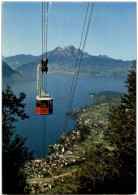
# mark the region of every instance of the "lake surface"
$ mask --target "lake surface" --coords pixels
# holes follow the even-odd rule
[[[24,137],[27,135],[28,139],[26,143],[30,150],[34,150],[34,157],[41,157],[48,152],[48,145],[53,144],[60,139],[63,132],[63,125],[65,117],[67,106],[72,80],[72,75],[62,74],[48,74],[47,85],[47,90],[53,98],[54,103],[53,108],[53,115],[44,116],[36,115],[35,110],[35,105],[37,93],[36,85],[36,81],[21,82],[11,83],[10,85],[12,90],[17,94],[23,91],[27,96],[25,100],[26,104],[26,112],[31,118],[21,121],[16,122],[17,132]],[[78,80],[72,106],[72,109],[85,106],[86,105],[94,103],[94,102],[89,96],[90,93],[97,93],[103,91],[108,91],[125,92],[126,90],[123,78],[111,78],[89,77],[85,77],[81,76]],[[68,119],[67,131],[73,131],[74,126],[76,122],[69,118]]]

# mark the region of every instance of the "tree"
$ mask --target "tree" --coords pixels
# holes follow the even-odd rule
[[[27,137],[23,138],[18,134],[15,135],[16,127],[15,129],[14,123],[18,121],[20,119],[25,120],[23,119],[28,119],[29,117],[25,112],[25,103],[23,103],[24,100],[26,96],[24,93],[20,93],[18,98],[15,94],[14,94],[10,87],[11,86],[7,86],[6,90],[2,92],[2,173],[3,189],[3,193],[10,194],[24,193],[25,191],[26,180],[26,176],[23,170],[24,163],[28,160],[32,159],[33,157],[33,150],[32,152],[28,152],[28,147],[24,146],[26,139],[27,141]]]
[[[134,61],[133,66],[131,70],[128,75],[126,82],[127,91],[122,98],[122,99],[121,103],[117,106],[112,107],[110,112],[109,119],[109,127],[105,132],[107,140],[108,140],[109,144],[113,146],[114,148],[114,161],[118,167],[119,174],[118,181],[116,185],[116,188],[118,188],[118,193],[135,193],[136,191],[136,61]]]
[[[79,170],[77,174],[76,179],[78,182],[78,188],[76,192],[76,193],[83,194],[107,194],[113,192],[111,193],[115,192],[112,190],[113,182],[117,177],[118,176],[118,172],[115,166],[113,166],[113,161],[112,150],[111,150],[108,148],[102,143],[97,143],[91,150],[87,152],[85,162]]]
[[[111,107],[108,122],[109,120],[109,127],[104,130],[104,140],[107,145],[101,144],[103,143],[98,143],[87,153],[85,162],[79,170],[75,180],[78,181],[79,186],[76,193],[95,194],[101,194],[105,193],[116,194],[134,194],[136,191],[136,62],[134,61],[132,69],[129,73],[126,82],[126,86],[128,90],[124,95],[120,103],[116,106]]]

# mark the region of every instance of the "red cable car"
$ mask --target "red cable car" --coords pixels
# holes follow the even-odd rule
[[[53,114],[53,99],[50,97],[45,98],[43,97],[38,97],[37,95],[36,102],[36,114],[42,115],[46,115]]]
[[[41,70],[43,74],[43,72],[47,72],[48,69],[47,66],[41,66],[39,63],[37,66],[37,84],[38,96],[36,98],[36,114],[41,115],[48,115],[53,114],[53,99],[48,92],[44,91],[41,87]],[[42,65],[48,61],[44,60],[42,61]]]

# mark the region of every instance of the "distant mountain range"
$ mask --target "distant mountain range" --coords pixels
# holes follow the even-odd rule
[[[126,61],[113,59],[105,55],[93,56],[85,52],[84,52],[80,70],[80,75],[94,76],[105,77],[126,77],[126,76],[132,65],[133,61]],[[71,45],[63,48],[59,47],[58,47],[53,50],[48,52],[47,56],[49,61],[48,65],[49,71],[50,73],[55,72],[57,72],[67,74],[71,74],[75,71],[74,70],[77,60],[79,49],[77,49],[73,46]],[[25,55],[21,54],[22,55],[18,55],[9,57],[4,57],[2,60],[8,64],[4,67],[3,73],[3,77],[11,74],[17,74],[25,76],[29,76],[29,78],[35,78],[36,76],[36,68],[37,64],[41,62],[42,55],[38,56],[29,55]],[[7,67],[7,73],[5,70]],[[11,69],[8,68],[13,68]]]

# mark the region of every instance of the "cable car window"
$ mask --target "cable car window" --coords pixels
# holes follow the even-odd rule
[[[53,106],[53,100],[50,100],[49,103],[49,107],[52,108]]]
[[[48,107],[48,101],[42,101],[41,104],[42,107],[44,108]]]
[[[40,107],[40,101],[37,100],[36,102],[36,106],[39,107]]]

